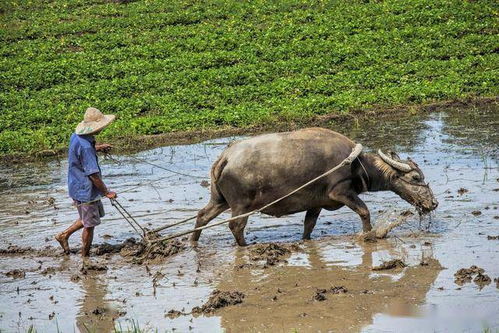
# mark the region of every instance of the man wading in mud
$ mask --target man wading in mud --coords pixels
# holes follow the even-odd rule
[[[104,216],[104,211],[100,196],[103,195],[112,200],[117,197],[116,193],[109,191],[101,178],[101,172],[97,156],[97,151],[107,151],[112,147],[108,144],[96,145],[94,136],[98,134],[115,119],[115,115],[103,115],[98,109],[90,107],[85,112],[84,119],[76,128],[75,133],[71,135],[68,156],[68,182],[69,196],[73,199],[79,215],[79,219],[74,222],[71,226],[61,233],[57,234],[55,238],[60,244],[66,254],[69,254],[69,247],[68,240],[71,235],[79,229],[83,228],[82,237],[82,249],[81,253],[82,257],[88,257],[93,237],[94,227],[100,224],[100,218]]]

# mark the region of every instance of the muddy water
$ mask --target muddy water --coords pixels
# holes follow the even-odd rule
[[[480,287],[473,282],[458,286],[454,281],[454,274],[458,269],[478,265],[493,279],[499,277],[498,240],[489,240],[488,236],[499,236],[499,172],[498,168],[499,112],[496,106],[482,109],[449,110],[428,114],[367,121],[352,127],[331,127],[362,143],[367,149],[392,148],[404,157],[409,155],[422,167],[440,203],[438,210],[428,219],[410,218],[406,224],[394,230],[389,239],[367,244],[357,242],[353,236],[361,227],[359,218],[346,208],[321,214],[311,241],[301,242],[303,213],[279,218],[252,216],[246,229],[248,240],[256,243],[271,242],[299,244],[283,260],[269,267],[251,259],[251,248],[236,248],[230,231],[224,226],[205,230],[197,248],[192,247],[159,263],[136,265],[117,255],[95,256],[94,261],[107,265],[108,271],[81,273],[78,255],[66,257],[55,247],[39,253],[0,255],[0,331],[25,331],[32,325],[39,331],[112,331],[113,327],[129,328],[136,324],[145,329],[218,332],[263,331],[364,331],[368,332],[477,331],[499,328],[499,290],[494,282]],[[191,216],[208,201],[209,191],[200,183],[207,179],[211,163],[233,138],[225,138],[192,145],[160,148],[130,156],[116,156],[116,160],[102,160],[102,166],[107,182],[120,193],[120,201],[146,226],[155,227]],[[0,166],[0,249],[15,245],[40,249],[55,245],[51,236],[67,227],[75,217],[75,211],[66,195],[66,161],[55,161],[44,165]],[[204,303],[215,289],[245,293],[244,303],[220,309],[208,315],[182,315],[173,319],[165,315],[172,309],[187,313]],[[96,230],[95,243],[118,243],[136,235],[106,201],[107,216]],[[411,207],[392,193],[363,194],[374,220]],[[408,267],[374,272],[371,268],[391,259],[402,259]],[[137,157],[198,178],[193,178],[171,173],[137,161]],[[4,274],[15,269],[24,270],[24,278],[14,278]],[[325,289],[325,300],[316,300],[317,289]],[[70,240],[73,247],[80,247],[79,234]],[[345,287],[347,293],[333,293],[331,287]],[[180,226],[170,231],[186,230],[187,226]]]

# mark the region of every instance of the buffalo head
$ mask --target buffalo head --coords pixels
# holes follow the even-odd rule
[[[401,160],[396,153],[390,152],[385,154],[380,150],[378,150],[378,154],[383,161],[391,167],[389,180],[390,184],[389,185],[390,189],[396,193],[402,198],[419,209],[424,212],[429,212],[433,210],[438,206],[438,202],[434,196],[429,184],[425,182],[423,173],[416,163],[410,159],[406,161]]]

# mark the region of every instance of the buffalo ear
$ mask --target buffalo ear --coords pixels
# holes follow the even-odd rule
[[[419,168],[418,164],[413,160],[409,157],[407,159],[409,163],[412,163],[415,167]]]
[[[389,150],[388,153],[391,158],[398,161],[401,161],[400,156],[399,158],[398,154],[393,151]]]

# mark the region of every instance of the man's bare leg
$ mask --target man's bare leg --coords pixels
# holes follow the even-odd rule
[[[54,237],[59,243],[63,249],[65,254],[69,254],[70,251],[68,241],[69,237],[75,232],[83,228],[82,220],[78,219],[69,227],[64,231],[58,234]]]
[[[82,236],[82,250],[81,254],[84,258],[89,256],[91,244],[93,239],[94,227],[86,227],[83,229]]]

